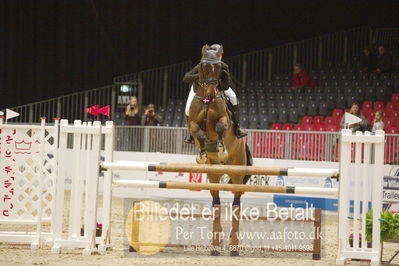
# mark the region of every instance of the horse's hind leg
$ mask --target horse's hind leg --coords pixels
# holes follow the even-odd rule
[[[212,244],[211,256],[216,256],[220,255],[220,246],[222,238],[221,216],[221,207],[219,195],[219,191],[214,191],[210,191],[213,199],[212,203],[213,211],[213,221],[212,242],[211,246]],[[208,178],[211,183],[215,183],[219,181],[220,176],[208,175]]]

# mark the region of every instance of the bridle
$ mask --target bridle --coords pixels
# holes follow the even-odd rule
[[[208,95],[204,96],[200,96],[196,95],[194,97],[201,100],[203,102],[204,110],[205,114],[204,121],[207,121],[208,112],[209,108],[209,103],[214,101],[219,98],[223,98],[221,94],[219,94],[214,97],[212,97]],[[216,85],[215,88],[215,94],[217,94],[218,87],[220,86],[220,79],[213,78],[211,79],[207,79],[203,81],[198,81],[198,85],[205,91],[209,85]],[[212,64],[212,65],[222,63],[221,58],[212,59],[210,58],[203,57],[199,63],[203,63]],[[202,69],[199,70],[202,71]]]

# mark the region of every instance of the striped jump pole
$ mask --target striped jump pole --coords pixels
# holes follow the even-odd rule
[[[113,182],[115,186],[143,188],[177,189],[202,190],[224,191],[239,192],[252,192],[273,193],[296,194],[307,194],[330,195],[335,195],[338,193],[338,189],[330,188],[321,188],[303,187],[281,186],[264,186],[254,185],[232,184],[208,183],[194,183],[184,182],[162,181],[133,180],[114,180]]]
[[[157,162],[122,161],[116,162],[101,162],[101,170],[118,170],[137,171],[160,172],[176,172],[197,173],[218,174],[241,175],[259,175],[282,176],[295,176],[318,177],[329,177],[338,178],[339,170],[337,169],[302,168],[287,168],[271,167],[253,166],[231,165],[221,165],[199,164],[169,164]]]

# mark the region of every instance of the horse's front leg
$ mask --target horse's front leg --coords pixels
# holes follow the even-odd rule
[[[226,116],[222,116],[224,117],[220,118],[216,125],[216,130],[218,137],[218,156],[221,161],[227,161],[228,157],[228,153],[223,139],[228,126],[227,118]]]
[[[198,141],[199,143],[200,151],[196,158],[197,163],[201,164],[205,164],[207,160],[207,157],[205,144],[206,136],[204,131],[200,128],[198,124],[192,121],[190,123],[190,134],[195,137]]]

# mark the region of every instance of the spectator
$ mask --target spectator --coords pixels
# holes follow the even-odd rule
[[[294,67],[293,87],[296,88],[301,88],[310,87],[314,88],[315,87],[315,83],[314,81],[307,72],[303,70],[302,66],[300,64],[296,64]]]
[[[153,104],[149,104],[146,108],[144,115],[142,117],[141,121],[141,125],[152,126],[156,126],[160,125],[161,121],[161,118],[157,112],[156,114],[156,106]]]
[[[391,72],[393,67],[392,58],[385,50],[385,49],[381,44],[378,48],[377,62],[376,69],[375,71],[378,73],[389,73]]]
[[[369,72],[374,70],[375,68],[375,57],[371,52],[369,48],[364,48],[363,51],[363,53],[360,58],[360,72],[365,73],[369,73]]]
[[[137,98],[136,96],[131,96],[130,99],[130,103],[126,108],[125,116],[125,120],[127,125],[140,125],[140,110]]]
[[[363,121],[359,121],[361,122],[350,125],[349,127],[353,132],[360,131],[364,131],[362,132],[369,130],[370,126],[370,124],[368,120],[360,113],[360,104],[356,102],[353,102],[350,110],[350,114],[354,115],[360,118]],[[345,128],[345,116],[343,116],[341,120],[341,128]]]
[[[384,114],[381,110],[377,110],[375,114],[374,124],[372,130],[372,131],[374,134],[376,130],[384,130]]]

